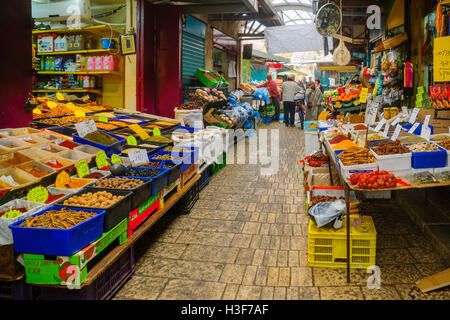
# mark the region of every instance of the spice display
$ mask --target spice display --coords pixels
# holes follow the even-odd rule
[[[33,119],[48,118],[53,117],[57,117],[67,115],[73,115],[74,113],[74,111],[73,111],[62,104],[58,104],[57,106],[52,109],[48,112],[40,114],[33,114]]]
[[[52,153],[58,153],[62,151],[57,149],[54,146],[50,145],[45,145],[41,147],[39,147],[39,148],[44,151]]]
[[[151,136],[144,141],[156,142],[165,143],[170,143],[172,142],[169,138],[162,136]]]
[[[377,161],[376,160],[368,148],[352,147],[340,153],[338,156],[342,162],[345,166],[364,164],[370,163],[374,163]]]
[[[337,133],[333,133],[331,134],[326,136],[327,139],[333,139],[333,138],[338,136],[343,134],[340,132],[335,132]]]
[[[11,219],[15,218],[28,211],[26,208],[16,208],[14,209],[2,212],[0,212],[0,217],[2,218]]]
[[[120,127],[127,127],[128,125],[128,124],[124,122],[118,121],[112,120],[114,121],[110,121],[107,123]]]
[[[84,136],[84,139],[88,140],[92,142],[100,144],[105,146],[109,146],[118,142],[119,141],[115,138],[109,135],[108,134],[97,130],[98,131],[91,132]]]
[[[440,150],[435,144],[431,143],[419,143],[410,145],[407,146],[411,151],[416,152],[425,152],[440,151]]]
[[[305,157],[305,160],[308,165],[312,167],[320,167],[328,162],[328,157],[320,151],[319,151],[309,156]]]
[[[160,147],[156,145],[146,144],[139,144],[139,146],[149,148],[158,148]]]
[[[141,123],[143,120],[131,118],[126,118],[128,119],[122,119],[123,122],[132,123],[134,124]]]
[[[320,196],[316,196],[312,198],[311,205],[311,206],[315,205],[319,203],[328,202],[333,202],[339,200],[346,200],[342,197],[338,198],[337,197],[333,197],[321,195]]]
[[[90,180],[75,178],[70,178],[70,179],[67,183],[60,185],[59,185],[55,183],[55,187],[57,188],[66,189],[80,189],[92,181]]]
[[[168,126],[172,126],[178,124],[174,122],[162,121],[158,121],[154,123],[158,125]]]
[[[89,175],[84,176],[84,178],[91,179],[99,179],[103,177],[103,175],[99,172],[92,172],[94,173],[90,173]]]
[[[429,139],[432,141],[440,141],[445,139],[449,139],[450,137],[448,134],[440,134],[438,135],[433,136]]]
[[[50,204],[65,196],[65,194],[61,194],[53,195],[49,194],[48,198],[45,203],[48,204]]]
[[[348,137],[342,134],[336,136],[330,140],[329,141],[330,144],[336,144],[342,141],[347,140],[351,140]]]
[[[310,124],[306,127],[304,128],[307,129],[318,129],[318,124],[316,123],[312,123]]]
[[[114,110],[114,108],[110,106],[106,105],[96,105],[92,104],[92,105],[85,106],[85,108],[89,109],[89,110],[97,112],[100,111],[110,111]]]
[[[174,167],[175,165],[176,167],[176,164],[168,162],[163,162],[163,168],[170,169]]]
[[[354,128],[354,130],[365,130],[368,128],[364,125],[358,124],[360,125],[356,125]]]
[[[9,186],[13,186],[16,187],[20,185],[14,178],[12,175],[7,175],[9,176],[2,175],[1,177],[0,175],[0,180],[1,180]]]
[[[156,168],[160,168],[161,164],[161,162],[150,162],[145,165],[147,167]]]
[[[97,181],[95,185],[94,186],[99,188],[114,189],[134,189],[144,184],[144,181],[138,179],[134,179],[123,177],[114,177],[112,178],[108,178]]]
[[[394,174],[390,173],[386,171],[374,171],[367,173],[355,173],[350,176],[350,181],[353,185],[357,184],[359,188],[364,189],[378,189],[395,188],[397,184],[397,180]]]
[[[69,198],[64,201],[64,205],[80,206],[84,207],[99,208],[107,208],[109,207],[123,198],[123,196],[113,195],[112,193],[105,191],[101,191],[97,192],[88,192],[83,194],[79,196],[73,196]]]
[[[188,110],[201,109],[201,107],[194,102],[189,102],[188,104],[184,104],[177,107],[177,109],[184,110]]]
[[[132,177],[155,177],[161,174],[163,172],[158,170],[152,169],[142,169],[138,170],[131,168],[124,173],[125,176]]]
[[[374,135],[373,135],[367,138],[368,141],[372,141],[377,140],[387,139],[387,137],[377,134],[376,134]]]
[[[89,119],[85,117],[67,116],[66,117],[58,118],[41,119],[40,122],[48,124],[50,124],[58,126],[65,126],[74,123],[83,122],[88,120]]]
[[[33,144],[37,144],[38,142],[32,139],[32,137],[28,136],[26,137],[22,137],[18,138],[18,139],[27,143]]]
[[[353,147],[358,147],[359,145],[354,143],[353,141],[349,140],[345,140],[340,142],[339,143],[332,146],[332,149],[335,150],[344,150]]]
[[[438,143],[441,147],[447,150],[450,150],[450,140],[449,138],[445,138],[440,142]]]
[[[36,165],[34,164],[31,164],[23,166],[19,169],[23,170],[32,175],[35,177],[40,178],[45,176],[49,174],[51,172],[45,171],[43,170]]]
[[[152,158],[152,159],[159,160],[174,160],[174,159],[171,155],[167,154],[163,154],[165,155],[157,155]]]
[[[65,208],[59,210],[51,210],[37,216],[27,218],[20,226],[30,228],[37,228],[60,229],[69,229],[75,226],[96,216],[98,213],[79,211],[72,210]]]
[[[58,169],[63,167],[63,164],[62,164],[56,160],[54,158],[53,160],[49,160],[42,162],[45,164],[53,168]]]
[[[411,151],[406,146],[402,144],[401,145],[399,141],[394,141],[388,140],[390,141],[383,141],[377,144],[377,146],[372,150],[375,152],[379,155],[384,155],[401,154],[408,153]]]
[[[101,122],[97,122],[95,123],[97,128],[105,130],[113,130],[118,129],[118,126],[113,125],[113,124]]]
[[[68,140],[65,140],[57,145],[68,148],[73,150],[74,148],[78,146],[79,145],[73,142]]]
[[[416,135],[404,138],[401,138],[400,141],[403,144],[417,143],[422,142],[426,142],[426,139],[423,138],[419,136],[414,136]]]
[[[27,162],[32,161],[32,159],[26,156],[21,153],[15,153],[13,154],[8,154],[9,158],[8,158],[0,163],[3,164],[1,165],[14,167],[16,166]]]

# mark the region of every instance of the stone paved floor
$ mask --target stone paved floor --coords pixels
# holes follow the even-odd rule
[[[277,175],[261,176],[258,165],[230,165],[211,178],[210,184],[201,192],[200,197],[190,215],[167,214],[136,244],[136,273],[117,294],[115,299],[275,299],[279,300],[324,299],[450,299],[450,289],[443,289],[424,295],[413,285],[419,279],[445,269],[438,256],[429,243],[414,227],[412,223],[400,209],[382,202],[365,207],[365,212],[374,218],[377,230],[377,263],[381,269],[381,290],[369,290],[365,284],[369,275],[360,270],[352,270],[352,283],[347,285],[345,269],[311,268],[307,266],[307,235],[308,219],[304,211],[304,199],[303,176],[297,161],[303,156],[303,132],[295,128],[286,128],[280,124],[271,124],[270,128],[280,128],[280,169]]]

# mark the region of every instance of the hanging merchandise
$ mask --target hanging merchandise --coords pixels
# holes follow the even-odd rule
[[[414,87],[413,86],[413,67],[412,63],[408,62],[405,62],[404,73],[404,86],[410,88]]]
[[[342,0],[340,2],[339,14],[340,22],[341,29],[340,27],[340,35],[341,37],[340,42],[333,54],[333,61],[338,65],[339,65],[343,66],[348,64],[351,60],[351,55],[344,42],[342,38]]]
[[[320,35],[326,37],[334,35],[340,28],[342,24],[342,10],[333,3],[329,3],[322,6],[319,10],[316,16],[315,21],[316,28]]]

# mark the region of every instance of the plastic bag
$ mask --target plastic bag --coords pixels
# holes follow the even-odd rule
[[[264,100],[266,104],[268,104],[270,103],[269,92],[267,88],[259,88],[255,91],[254,96],[255,98],[259,100]]]
[[[332,202],[322,202],[310,207],[308,210],[308,212],[312,219],[317,225],[320,228],[332,223],[339,217],[345,213],[346,209],[346,204],[344,200],[340,200]]]
[[[198,128],[203,129],[203,113],[201,109],[187,110],[180,110],[176,108],[175,109],[174,111],[175,115],[174,119],[178,120],[179,122],[182,118],[186,127]]]

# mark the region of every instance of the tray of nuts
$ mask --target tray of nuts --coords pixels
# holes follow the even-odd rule
[[[101,190],[93,188],[85,188],[85,189],[58,203],[58,205],[63,205],[67,207],[72,207],[94,209],[102,209],[106,211],[104,218],[103,232],[106,232],[110,230],[123,220],[128,217],[131,210],[131,198],[132,192],[124,190]]]
[[[440,168],[446,166],[447,158],[447,151],[441,147],[433,143],[429,142],[425,142],[423,143],[409,144],[405,145],[411,150],[412,156],[412,168],[416,169],[435,168]]]
[[[116,177],[114,176],[100,179],[94,184],[89,187],[96,189],[101,189],[106,191],[123,190],[132,192],[131,197],[131,211],[137,208],[149,198],[151,193],[151,189],[152,181],[139,178]]]

